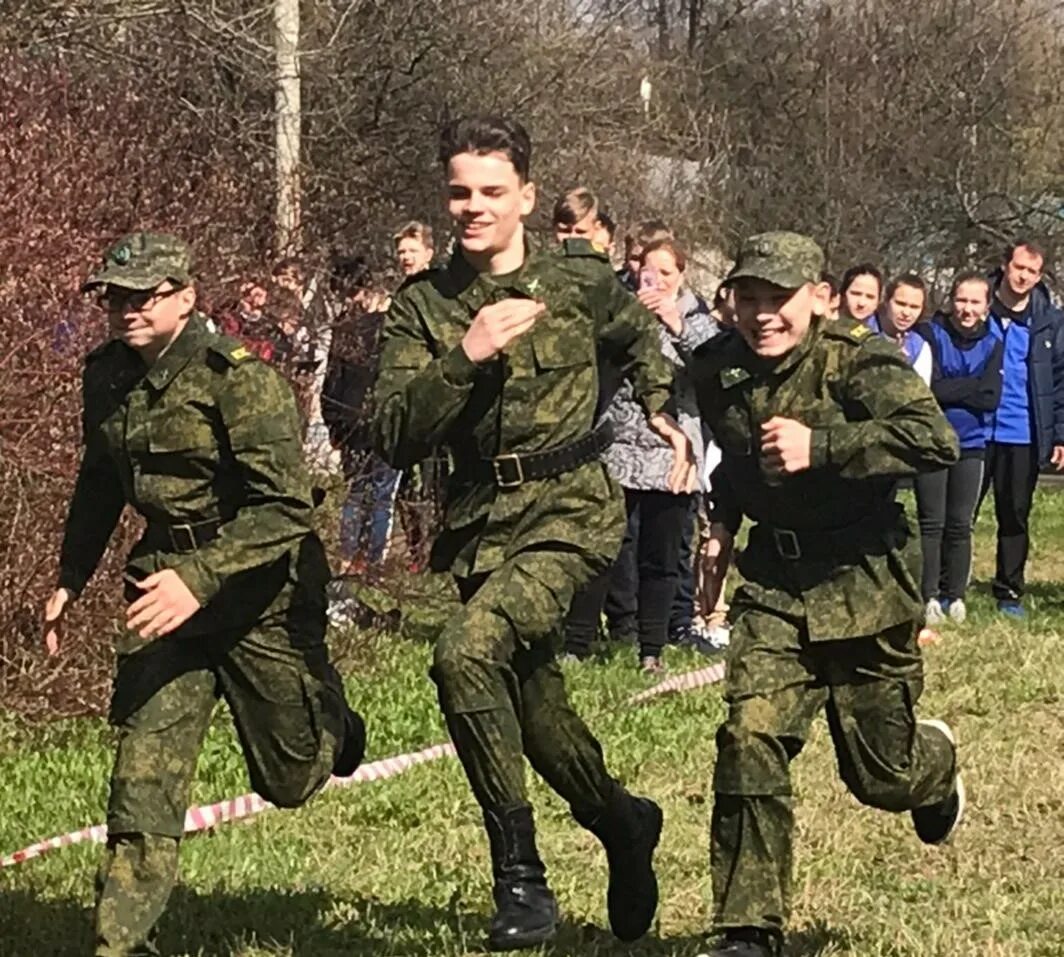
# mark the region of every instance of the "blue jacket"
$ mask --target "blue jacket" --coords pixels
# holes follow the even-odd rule
[[[1002,381],[1003,344],[985,322],[968,334],[958,331],[945,314],[937,313],[930,321],[917,327],[930,346],[932,361],[931,389],[957,434],[961,451],[984,450],[991,435],[993,416],[1001,397]]]
[[[1029,407],[1032,421],[1032,439],[1037,447],[1040,466],[1048,463],[1054,446],[1064,446],[1064,314],[1052,304],[1048,290],[1044,283],[1040,283],[1030,292],[1029,329],[1030,344],[1027,358]],[[992,315],[990,322],[992,332],[999,339],[1004,339],[1004,330],[1000,321]],[[1003,271],[999,269],[990,276],[995,291],[1003,278]]]

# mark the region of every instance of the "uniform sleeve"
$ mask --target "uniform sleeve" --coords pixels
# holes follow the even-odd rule
[[[479,368],[466,354],[460,343],[441,356],[437,356],[423,331],[414,306],[401,291],[392,302],[382,331],[379,370],[374,396],[375,411],[373,430],[375,447],[382,458],[397,468],[408,468],[430,456],[433,450],[443,444],[447,433],[465,407],[473,388]]]
[[[905,358],[892,344],[877,340],[866,340],[857,348],[849,368],[838,384],[847,420],[842,424],[812,428],[811,468],[835,468],[843,478],[860,479],[876,476],[908,475],[949,465],[958,458],[957,438],[929,389],[909,367]]]
[[[592,292],[599,307],[596,314],[604,321],[599,330],[599,344],[605,347],[610,354],[623,356],[626,375],[633,382],[635,396],[649,416],[662,411],[670,400],[673,375],[673,368],[662,352],[657,319],[618,281],[611,271],[605,270],[602,278]]]
[[[273,369],[260,361],[248,359],[220,374],[226,377],[217,397],[218,411],[244,488],[243,503],[231,520],[222,525],[218,537],[187,556],[183,556],[171,566],[203,606],[212,599],[232,575],[275,561],[312,530],[313,492],[303,459],[299,415],[290,385]]]
[[[710,490],[706,493],[709,522],[720,524],[733,536],[737,533],[742,523],[743,513],[733,484],[722,461],[713,471],[710,480]]]
[[[99,431],[86,427],[85,447],[69,509],[60,553],[58,587],[67,588],[75,597],[80,594],[96,569],[124,508],[125,500],[117,471]]]

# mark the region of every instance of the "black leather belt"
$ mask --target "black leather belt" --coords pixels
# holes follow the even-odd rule
[[[901,528],[899,522],[904,516],[903,507],[895,503],[890,508],[875,512],[851,525],[829,529],[808,529],[798,530],[775,527],[763,522],[756,524],[751,531],[751,543],[773,548],[779,557],[791,561],[802,559],[816,560],[847,556],[872,544],[881,543],[886,532]]]
[[[568,444],[546,449],[538,452],[501,454],[491,459],[484,459],[477,465],[477,481],[494,483],[499,489],[514,489],[530,481],[554,477],[573,470],[580,466],[596,460],[611,444],[614,436],[612,422],[607,420],[580,438]]]
[[[224,520],[214,519],[201,522],[177,524],[149,523],[143,537],[143,542],[151,549],[181,553],[194,552],[217,537]]]

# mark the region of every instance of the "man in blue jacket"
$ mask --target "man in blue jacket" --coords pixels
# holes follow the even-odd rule
[[[1001,613],[1023,618],[1024,571],[1029,549],[1028,521],[1039,469],[1050,463],[1058,470],[1064,470],[1064,317],[1051,301],[1042,277],[1046,256],[1043,248],[1029,240],[1017,240],[1006,250],[1003,268],[992,274],[995,289],[990,318],[991,333],[1003,342],[1002,398],[993,419],[983,483],[983,496],[992,484],[998,530],[995,574],[992,589]]]

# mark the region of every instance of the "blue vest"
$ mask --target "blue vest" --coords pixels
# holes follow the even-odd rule
[[[994,417],[991,437],[993,441],[1004,444],[1027,445],[1033,441],[1028,381],[1028,356],[1030,348],[1030,308],[1027,308],[1022,322],[1011,321],[1007,325],[996,315],[992,313],[990,319],[991,334],[1003,343],[1003,370],[1001,402]]]
[[[910,365],[914,365],[926,340],[913,328],[902,334],[901,347]],[[894,341],[896,337],[887,335],[883,329],[877,314],[873,314],[865,320],[867,326],[873,331],[879,335]]]
[[[978,378],[982,376],[989,360],[999,340],[988,329],[987,334],[967,342],[962,347],[947,328],[936,319],[927,326],[940,378]],[[957,434],[961,450],[984,449],[990,439],[995,413],[991,411],[976,411],[962,405],[943,405],[943,412]],[[941,322],[945,324],[949,320],[943,318]]]

